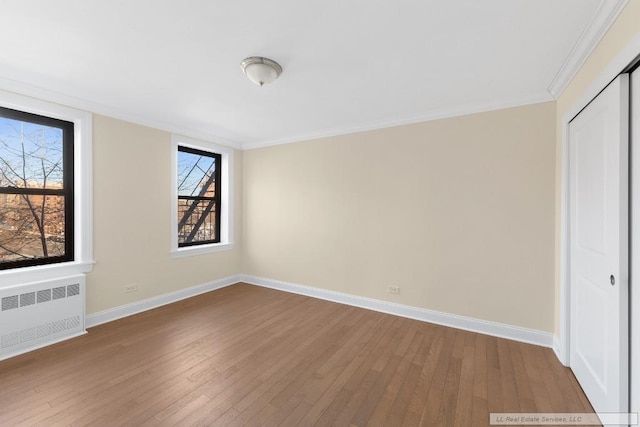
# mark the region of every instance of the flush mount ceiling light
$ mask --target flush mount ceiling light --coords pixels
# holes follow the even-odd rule
[[[270,59],[262,57],[248,57],[242,61],[240,65],[242,70],[249,79],[256,84],[262,86],[275,80],[282,72],[282,67],[276,62]]]

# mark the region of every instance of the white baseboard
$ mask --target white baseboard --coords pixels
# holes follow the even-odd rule
[[[566,354],[565,355],[565,350],[563,346],[561,344],[559,337],[554,335],[553,340],[553,346],[552,348],[555,354],[558,359],[563,365],[567,367],[569,366],[568,362],[568,358]]]
[[[175,302],[204,293],[225,287],[242,281],[239,275],[235,275],[220,279],[207,283],[183,289],[121,306],[87,315],[85,319],[85,327],[89,328],[148,310]]]
[[[542,346],[550,348],[554,347],[554,335],[550,333],[483,320],[440,312],[417,307],[404,305],[328,290],[248,275],[240,275],[238,280],[250,284],[326,300],[404,317],[455,328]]]
[[[135,314],[228,286],[240,282],[340,303],[431,323],[542,346],[552,348],[560,360],[558,339],[550,333],[483,320],[441,312],[333,291],[275,280],[248,275],[236,275],[121,306],[87,315],[85,321],[85,327],[89,328]]]

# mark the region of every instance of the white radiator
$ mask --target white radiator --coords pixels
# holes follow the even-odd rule
[[[84,324],[85,275],[78,275],[59,279],[16,286],[0,289],[0,360],[4,359],[85,333]]]

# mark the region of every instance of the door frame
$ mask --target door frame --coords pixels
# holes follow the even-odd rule
[[[560,173],[560,228],[559,232],[560,248],[560,260],[559,271],[560,275],[559,316],[558,322],[559,334],[554,340],[553,349],[561,363],[566,366],[570,366],[570,305],[571,301],[570,288],[570,265],[569,261],[570,243],[569,228],[569,123],[583,109],[605,88],[621,73],[625,71],[640,55],[640,34],[638,34],[622,49],[564,114],[561,123],[561,134]],[[640,276],[640,262],[634,262],[631,258],[629,263],[630,273],[630,286],[640,290],[640,281],[635,281],[635,275]],[[631,374],[630,383],[631,389],[640,392],[640,366],[630,366]],[[636,189],[640,189],[640,179],[639,174],[633,174],[633,164],[630,173],[632,181],[630,187]],[[631,251],[640,250],[640,238],[634,238],[631,234],[630,241]],[[634,158],[636,167],[640,167],[640,150],[631,150],[629,155]],[[632,224],[640,224],[640,212],[632,211],[629,218]],[[640,317],[634,316],[630,329],[637,332],[640,328]],[[631,411],[640,409],[634,407],[633,402],[640,400],[640,396],[631,396]],[[632,311],[640,312],[640,307],[632,307]],[[630,342],[630,348],[634,346],[634,342]],[[632,136],[629,140],[637,139]]]

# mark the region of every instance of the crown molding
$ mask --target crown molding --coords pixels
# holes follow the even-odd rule
[[[554,77],[548,88],[549,93],[555,100],[559,97],[582,66],[615,21],[627,4],[629,0],[603,0],[592,20],[582,33],[568,56]]]
[[[440,109],[434,109],[423,113],[405,116],[390,120],[382,120],[300,134],[289,137],[250,142],[243,142],[222,137],[218,135],[189,128],[111,107],[98,103],[39,87],[15,81],[4,77],[0,77],[0,90],[31,97],[107,116],[171,133],[206,141],[240,150],[251,149],[292,143],[343,135],[413,124],[435,120],[522,106],[551,101],[555,99],[547,93],[532,96],[528,96],[513,100],[476,104]]]
[[[292,143],[343,135],[413,124],[441,119],[505,109],[552,101],[555,99],[550,95],[545,93],[540,95],[529,96],[513,100],[481,104],[475,104],[450,108],[436,109],[426,112],[414,115],[409,115],[391,120],[386,120],[374,121],[353,126],[347,126],[335,128],[308,133],[304,133],[289,137],[278,139],[250,142],[246,142],[242,144],[242,149],[245,150]]]
[[[237,149],[241,149],[241,143],[232,139],[226,138],[220,135],[201,131],[186,127],[173,123],[163,121],[139,114],[134,113],[73,96],[66,95],[58,92],[33,85],[23,83],[4,77],[0,77],[0,89],[17,94],[31,97],[98,114],[145,126],[164,131],[214,143]]]

